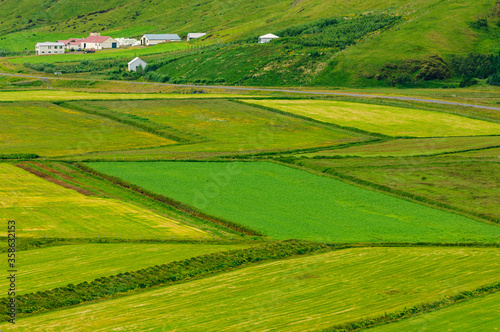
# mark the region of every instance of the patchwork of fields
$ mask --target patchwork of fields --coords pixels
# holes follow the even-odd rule
[[[386,331],[495,329],[500,323],[498,319],[500,220],[499,122],[456,116],[450,105],[444,112],[342,101],[305,99],[275,99],[276,95],[187,94],[122,94],[48,90],[0,92],[0,222],[15,220],[20,249],[16,254],[18,315],[14,328],[9,322],[7,309],[0,311],[0,329],[18,331],[77,330],[166,330],[203,331],[264,330],[293,331],[334,329],[349,322],[361,328],[377,321],[387,324],[372,328]],[[0,286],[7,290],[10,281],[3,277]],[[4,295],[0,302],[4,305],[10,300]],[[6,226],[1,233],[5,245]],[[467,112],[458,107],[456,114]]]
[[[65,309],[21,319],[16,323],[15,330],[43,331],[49,329],[76,329],[83,325],[89,330],[108,330],[118,326],[127,330],[142,330],[155,329],[193,331],[265,330],[270,328],[283,331],[299,331],[322,328],[398,310],[423,302],[435,301],[447,296],[497,281],[500,268],[498,263],[499,253],[497,249],[414,248],[366,248],[344,250],[304,257],[267,263],[190,282],[146,291],[138,294],[87,305],[84,311],[80,307]]]

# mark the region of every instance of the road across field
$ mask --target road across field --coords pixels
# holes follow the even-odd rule
[[[360,98],[375,98],[397,100],[422,102],[427,103],[460,106],[500,111],[500,107],[496,107],[479,105],[464,103],[445,101],[441,100],[425,99],[411,97],[397,96],[388,96],[372,94],[351,93],[345,92],[308,91],[284,89],[241,87],[237,86],[213,86],[201,85],[179,84],[160,83],[148,82],[121,81],[103,80],[98,80],[92,79],[92,81],[115,82],[119,83],[168,86],[198,88],[246,91],[281,92],[303,94],[318,95],[346,96]],[[67,80],[81,80],[86,81],[91,79],[72,78],[46,77],[18,74],[0,73],[0,76],[9,76],[33,78],[44,80],[54,79]]]

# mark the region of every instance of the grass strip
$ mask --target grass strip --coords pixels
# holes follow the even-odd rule
[[[97,171],[81,163],[71,163],[83,171],[99,177],[108,181],[114,184],[138,193],[175,208],[188,214],[226,227],[240,233],[252,236],[266,236],[261,232],[253,229],[225,219],[207,214],[198,209],[168,197],[152,192],[141,187],[125,181],[117,177],[111,176]]]
[[[224,272],[261,262],[284,259],[290,257],[303,255],[321,251],[330,251],[330,247],[323,244],[293,240],[288,240],[245,249],[234,250],[204,255],[180,261],[147,268],[131,272],[120,273],[113,276],[99,278],[89,283],[85,282],[75,285],[71,284],[51,290],[16,296],[17,313],[24,316],[71,306],[104,298],[108,299],[117,295],[161,285],[169,285],[203,277],[217,273]],[[0,318],[0,322],[9,320],[8,309],[9,298],[1,298],[0,303],[3,309]]]
[[[483,286],[470,291],[464,291],[452,296],[448,296],[442,299],[437,301],[420,303],[412,307],[406,308],[402,310],[391,313],[387,313],[376,317],[367,318],[352,322],[335,326],[322,330],[324,332],[335,332],[356,331],[376,326],[398,321],[429,312],[445,308],[458,303],[485,295],[494,293],[500,291],[500,282]]]

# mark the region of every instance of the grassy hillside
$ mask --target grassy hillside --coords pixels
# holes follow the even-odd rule
[[[141,293],[18,319],[14,330],[44,331],[65,329],[74,330],[84,326],[86,330],[108,330],[119,327],[124,330],[162,330],[207,331],[261,330],[292,331],[313,330],[398,310],[424,302],[433,301],[467,290],[498,281],[498,249],[410,248],[363,248],[345,250],[267,263],[190,282],[145,291]]]

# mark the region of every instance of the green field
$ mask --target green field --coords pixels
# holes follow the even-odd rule
[[[193,257],[216,252],[243,248],[248,246],[238,245],[177,244],[148,244],[126,243],[107,243],[105,244],[87,244],[51,247],[24,251],[20,254],[22,258],[19,263],[18,284],[16,293],[20,294],[29,293],[52,289],[70,284],[77,284],[85,281],[89,282],[96,278],[117,274],[186,259]],[[8,288],[8,281],[2,279],[0,287]]]
[[[457,160],[445,158],[438,160],[427,158],[415,158],[407,157],[403,158],[380,159],[342,160],[317,159],[302,162],[305,166],[319,170],[331,169],[337,172],[406,192],[418,195],[435,201],[453,206],[473,213],[485,215],[498,220],[500,216],[498,205],[500,198],[500,165],[494,161],[485,161]]]
[[[134,119],[141,125],[149,125],[165,135],[174,134],[178,136],[185,136],[190,140],[190,144],[176,145],[171,148],[164,148],[126,152],[113,152],[109,155],[119,157],[127,157],[131,154],[151,154],[157,157],[167,158],[168,157],[183,158],[206,154],[235,153],[248,153],[279,150],[286,150],[320,146],[329,146],[365,140],[368,136],[326,126],[301,119],[292,118],[250,106],[225,100],[187,100],[143,101],[89,101],[68,103],[68,108],[73,106],[91,111],[97,111],[103,114],[119,115],[127,119]],[[99,158],[108,154],[99,154]]]
[[[177,238],[210,236],[205,232],[163,215],[154,213],[142,207],[115,199],[107,199],[84,195],[73,190],[62,187],[38,177],[10,164],[0,163],[0,172],[2,183],[0,190],[0,220],[5,223],[9,220],[14,220],[18,223],[17,236],[40,237],[98,237],[109,236],[127,238],[132,237],[155,238],[159,235],[163,238],[169,238],[173,236]],[[6,236],[6,229],[0,233]]]
[[[382,134],[390,136],[431,137],[464,136],[489,135],[500,135],[500,124],[487,122],[444,113],[386,106],[355,103],[334,101],[310,100],[255,100],[250,103],[273,108],[290,113],[315,119],[320,121]]]
[[[500,227],[479,222],[457,215],[434,209],[376,192],[360,188],[329,178],[319,176],[303,171],[271,163],[260,162],[244,163],[220,163],[160,162],[148,163],[126,162],[114,163],[98,162],[88,164],[99,171],[116,176],[150,190],[178,200],[211,214],[225,218],[258,230],[274,238],[281,239],[295,238],[331,242],[386,242],[390,241],[467,242],[498,242]]]
[[[369,330],[375,332],[385,332],[392,331],[397,332],[401,331],[414,332],[426,330],[431,331],[495,331],[499,330],[500,304],[500,292],[487,295],[448,307],[440,310],[386,325],[376,327]]]
[[[96,151],[104,151],[169,145],[176,142],[137,129],[126,125],[96,116],[70,110],[48,103],[0,103],[0,114],[2,118],[0,125],[0,154],[21,153],[32,153],[47,157],[86,153]]]
[[[350,156],[373,157],[425,155],[444,154],[458,151],[462,151],[476,149],[481,149],[493,146],[500,146],[500,136],[477,136],[475,137],[457,137],[435,138],[411,139],[398,139],[379,143],[350,147],[342,149],[336,149],[326,150],[310,153],[300,154],[299,156],[313,157],[320,156]],[[481,151],[489,151],[487,150],[478,150]]]
[[[72,330],[83,327],[87,330],[107,330],[118,327],[125,330],[175,330],[204,331],[263,330],[300,331],[324,328],[333,325],[398,310],[423,302],[439,300],[444,296],[499,281],[498,249],[440,248],[361,248],[337,251],[305,257],[267,263],[194,281],[147,291],[142,293],[78,307],[41,314],[17,320],[14,330],[40,331],[65,329]]]

